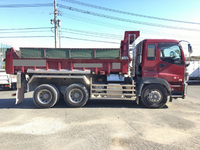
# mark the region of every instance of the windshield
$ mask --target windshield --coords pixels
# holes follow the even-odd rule
[[[182,57],[180,48],[178,44],[176,43],[166,43],[168,44],[164,43],[166,44],[161,44],[160,47],[160,59],[163,61],[174,64],[181,64],[182,62]]]

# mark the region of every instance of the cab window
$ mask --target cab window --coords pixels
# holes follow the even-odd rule
[[[147,60],[155,60],[156,58],[156,45],[152,44],[149,44],[147,48]]]
[[[182,62],[181,52],[180,48],[178,44],[174,44],[172,43],[170,44],[161,44],[160,49],[160,59],[163,61],[174,64],[176,63],[179,64]]]

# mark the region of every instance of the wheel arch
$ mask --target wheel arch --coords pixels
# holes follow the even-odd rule
[[[28,82],[27,87],[28,85],[28,90],[29,92],[34,90],[37,87],[42,84],[50,84],[56,86],[59,90],[59,88],[63,79],[64,82],[63,83],[65,82],[65,85],[69,85],[75,80],[79,80],[80,82],[81,83],[85,85],[89,85],[90,83],[89,79],[85,76],[81,75],[77,76],[61,75],[32,75]]]
[[[137,87],[138,87],[137,90],[137,96],[140,97],[143,89],[147,86],[151,84],[158,84],[164,87],[166,90],[169,96],[171,93],[171,91],[169,83],[164,79],[160,78],[148,77],[141,77],[143,78],[139,79]]]

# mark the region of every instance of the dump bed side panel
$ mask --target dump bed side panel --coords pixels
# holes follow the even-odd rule
[[[82,74],[86,73],[95,74],[109,74],[113,73],[117,74],[121,72],[123,74],[127,74],[128,70],[128,65],[131,60],[124,60],[120,59],[120,49],[83,49],[87,51],[83,51],[82,49],[62,49],[58,49],[32,48],[21,48],[21,56],[15,56],[15,49],[6,51],[6,67],[7,73],[11,74],[15,74],[19,71],[23,72],[41,73],[45,73],[50,74],[48,73],[67,74]]]
[[[21,58],[50,58],[65,59],[63,58],[70,59],[68,58],[77,59],[120,59],[120,49],[101,49],[97,49],[83,48],[85,49],[76,48],[70,49],[72,48],[57,48],[59,49],[51,48],[20,48],[21,52]]]

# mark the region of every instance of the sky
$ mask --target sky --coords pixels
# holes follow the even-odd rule
[[[58,47],[65,48],[119,48],[121,39],[123,40],[125,31],[140,31],[140,36],[135,43],[137,43],[144,39],[168,39],[185,40],[190,42],[193,48],[193,56],[200,55],[199,51],[200,47],[199,37],[200,39],[200,0],[154,0],[108,0],[95,1],[93,0],[75,0],[75,2],[81,2],[124,12],[133,13],[130,15],[88,7],[81,5],[75,4],[73,0],[57,0],[59,15],[57,18],[61,20],[60,34],[62,38],[60,44],[58,36]],[[54,37],[54,26],[49,21],[54,18],[53,12],[54,10],[53,4],[55,0],[17,0],[0,0],[0,43],[7,44],[17,49],[20,47],[55,47]],[[17,7],[11,4],[27,4],[31,5],[35,4],[39,4],[43,7]],[[175,20],[176,21],[169,21],[157,19],[152,19],[152,17]],[[183,43],[184,51],[188,56],[187,51],[186,43]],[[4,7],[10,5],[15,7]],[[178,20],[184,22],[175,22]],[[75,11],[79,8],[79,12]]]

